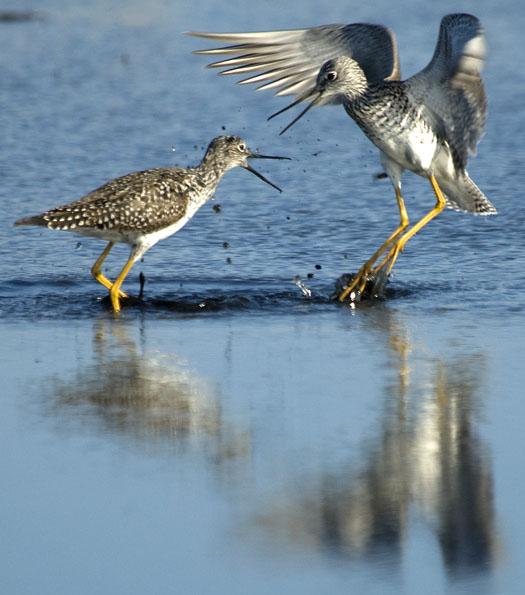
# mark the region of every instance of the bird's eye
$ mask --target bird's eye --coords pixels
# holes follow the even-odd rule
[[[242,143],[238,145],[238,149],[242,152],[245,152],[246,150],[246,145],[243,143]]]
[[[332,81],[336,80],[337,76],[337,72],[335,71],[330,71],[326,74],[326,78],[328,81]]]

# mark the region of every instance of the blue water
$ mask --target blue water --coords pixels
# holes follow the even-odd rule
[[[525,528],[522,452],[525,256],[521,202],[524,75],[519,67],[525,11],[519,2],[363,3],[262,3],[255,9],[240,2],[63,2],[43,0],[16,8],[36,11],[37,19],[0,24],[2,64],[0,92],[2,218],[0,222],[0,368],[5,389],[0,394],[1,542],[0,589],[1,593],[218,593],[451,592],[522,593]],[[355,271],[397,224],[397,209],[389,182],[373,178],[380,169],[376,151],[341,109],[313,110],[285,135],[277,136],[287,117],[266,122],[266,117],[287,102],[216,76],[193,51],[204,43],[181,34],[186,30],[258,30],[355,21],[383,22],[396,30],[404,75],[409,76],[430,59],[441,15],[456,10],[474,11],[486,26],[489,51],[485,76],[490,108],[487,132],[468,171],[500,211],[498,217],[482,218],[446,211],[410,242],[395,269],[384,300],[345,309],[330,299],[338,275]],[[130,274],[125,289],[137,295],[140,271],[145,275],[144,299],[127,305],[118,320],[113,317],[104,290],[91,279],[88,270],[104,246],[95,240],[33,228],[13,228],[15,219],[73,200],[118,175],[148,167],[197,164],[210,139],[225,132],[239,134],[262,152],[291,156],[294,161],[256,163],[264,174],[285,190],[281,195],[240,169],[227,174],[214,197],[181,232],[153,248]],[[426,181],[407,174],[403,187],[412,221],[434,204]],[[117,246],[107,261],[106,274],[114,277],[127,257],[127,248]],[[298,275],[313,292],[307,300],[292,280]]]

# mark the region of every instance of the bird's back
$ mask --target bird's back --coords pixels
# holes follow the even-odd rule
[[[131,232],[150,233],[176,222],[184,216],[189,199],[196,198],[205,191],[204,184],[194,170],[186,170],[175,168],[160,168],[136,172],[114,179],[78,200],[45,212],[39,215],[18,220],[15,225],[41,225],[53,229],[88,233],[92,230],[101,233],[114,231],[121,233]]]

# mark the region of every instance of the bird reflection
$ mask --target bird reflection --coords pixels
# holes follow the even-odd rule
[[[74,427],[76,422],[86,429],[121,439],[147,450],[179,450],[186,447],[200,447],[217,462],[246,456],[250,448],[249,434],[224,421],[220,402],[210,386],[174,356],[156,352],[153,356],[147,350],[139,348],[124,326],[105,320],[95,323],[93,337],[94,362],[89,365],[80,365],[73,378],[65,380],[55,378],[51,383],[53,395],[52,403],[53,415],[59,422],[68,416],[68,428]]]
[[[370,326],[387,339],[389,378],[384,394],[384,408],[379,426],[371,438],[367,438],[358,464],[348,463],[329,473],[325,471],[307,481],[290,501],[282,503],[259,515],[257,521],[274,533],[280,534],[297,543],[309,544],[336,555],[351,559],[375,559],[381,555],[385,562],[398,566],[415,520],[424,523],[433,533],[440,548],[445,567],[451,576],[491,570],[496,557],[497,543],[490,457],[477,430],[484,359],[482,353],[469,353],[444,359],[434,356],[425,346],[414,347],[402,322],[386,309],[372,309],[366,315],[371,316]]]

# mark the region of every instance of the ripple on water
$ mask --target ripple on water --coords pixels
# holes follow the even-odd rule
[[[178,290],[166,289],[166,283],[160,283],[159,291],[148,289],[143,297],[132,295],[122,301],[122,310],[163,316],[170,313],[178,316],[213,315],[287,314],[291,315],[317,313],[321,310],[332,310],[341,306],[336,298],[337,283],[306,282],[304,286],[311,290],[311,295],[306,295],[293,279],[287,284],[282,283],[274,284],[248,281],[221,285],[215,281],[183,284]],[[74,283],[61,279],[44,283],[27,280],[12,280],[3,287],[4,291],[0,295],[0,319],[83,319],[95,317],[101,310],[111,312],[111,304],[108,295],[103,293],[91,284],[84,284],[79,287]],[[374,299],[367,297],[357,307],[372,307],[377,303],[395,300],[406,300],[421,292],[429,294],[442,288],[421,284],[415,287],[398,283],[387,285],[384,296]]]

